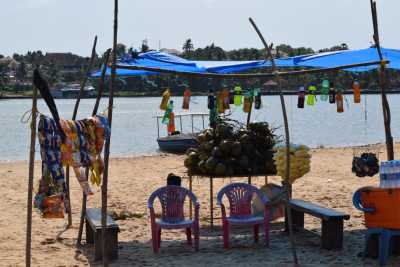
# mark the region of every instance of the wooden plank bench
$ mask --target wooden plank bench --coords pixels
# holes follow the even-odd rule
[[[288,203],[292,213],[292,219],[293,227],[294,231],[304,229],[304,213],[308,214],[312,216],[320,218],[322,222],[321,239],[321,247],[328,250],[337,249],[341,249],[343,246],[343,220],[347,220],[350,219],[350,215],[329,208],[325,208],[315,204],[303,200],[297,199],[293,199]]]
[[[86,224],[86,243],[90,244],[94,244],[95,252],[95,260],[99,260],[102,259],[102,236],[101,213],[101,208],[91,208],[86,210],[85,220]],[[118,259],[118,237],[119,227],[109,215],[107,215],[107,241],[106,248],[108,259],[113,260]]]

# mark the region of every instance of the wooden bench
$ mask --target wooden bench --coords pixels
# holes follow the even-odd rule
[[[313,203],[298,199],[293,199],[288,203],[292,213],[292,219],[293,227],[294,231],[304,229],[304,215],[305,213],[321,219],[322,223],[321,237],[322,241],[321,243],[321,247],[328,250],[335,249],[341,249],[343,245],[343,220],[351,219],[349,215],[332,209],[322,207]]]
[[[101,208],[91,208],[86,210],[85,220],[86,224],[86,243],[90,244],[94,244],[95,254],[95,260],[99,260],[103,258],[102,249],[102,237],[101,214]],[[118,258],[118,237],[119,227],[109,215],[107,215],[107,241],[106,248],[108,259],[113,260]]]

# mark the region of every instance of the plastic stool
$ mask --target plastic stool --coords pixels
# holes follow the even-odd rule
[[[366,241],[364,253],[364,259],[368,252],[368,242],[372,235],[379,235],[379,262],[381,266],[387,265],[386,264],[389,256],[392,252],[393,248],[393,246],[391,243],[393,237],[396,236],[400,236],[400,230],[394,230],[382,228],[368,228],[366,235]]]

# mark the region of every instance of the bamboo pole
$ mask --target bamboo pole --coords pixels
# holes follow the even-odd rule
[[[386,69],[384,60],[382,54],[380,43],[378,23],[378,18],[377,14],[376,1],[370,0],[371,10],[373,25],[374,33],[373,37],[375,44],[381,63],[378,70],[379,74],[379,84],[381,91],[381,96],[383,117],[384,121],[387,156],[387,160],[394,160],[394,153],[393,138],[391,132],[391,113],[389,104],[387,99],[386,90]]]
[[[111,51],[111,49],[108,49],[105,53],[102,60],[102,67],[103,65],[99,87],[98,92],[92,114],[92,116],[96,116],[100,102],[104,89],[106,73],[107,65]],[[84,193],[82,193],[82,203],[80,221],[77,240],[77,246],[81,245],[82,234],[83,232],[84,220],[86,212],[87,195]],[[86,170],[86,175],[88,178],[88,170]]]
[[[87,80],[93,65],[94,59],[96,55],[96,54],[97,35],[95,37],[92,49],[91,57],[89,61],[88,65],[86,69],[85,74],[81,83],[80,89],[74,108],[72,118],[72,120],[75,120],[77,115],[78,109],[82,95],[83,97],[84,88],[86,85]],[[67,190],[66,195],[67,193],[68,209],[68,223],[66,228],[68,229],[72,224],[72,210],[70,196],[70,169],[68,165],[66,168],[66,184]]]
[[[35,154],[36,132],[37,106],[37,89],[35,86],[33,89],[32,108],[31,133],[30,151],[29,164],[28,188],[27,209],[27,220],[26,243],[26,266],[29,267],[31,266],[31,247],[32,225],[32,205],[33,191],[34,169]]]
[[[276,76],[283,77],[294,76],[298,75],[322,73],[353,68],[359,67],[366,66],[378,65],[382,63],[388,64],[390,62],[388,60],[378,61],[372,61],[360,63],[344,65],[334,67],[315,69],[310,69],[290,71],[281,72],[277,71],[274,73],[248,73],[236,74],[214,73],[207,73],[179,71],[154,67],[150,67],[133,65],[117,65],[116,67],[117,69],[138,70],[144,70],[161,73],[173,74],[183,76],[187,76],[213,78],[225,78],[238,79],[261,78],[275,78]]]
[[[282,109],[282,114],[283,114],[285,134],[286,146],[286,160],[285,181],[284,185],[285,189],[285,197],[286,215],[288,220],[288,224],[290,240],[292,249],[292,254],[295,266],[298,266],[298,260],[296,251],[296,247],[293,235],[292,219],[291,212],[289,205],[291,190],[289,181],[290,173],[290,140],[288,122],[286,109],[285,102],[281,87],[280,78],[277,74],[275,78],[278,85],[278,87]],[[266,59],[270,58],[272,65],[272,72],[275,73],[276,69],[275,61],[271,50],[274,44],[268,45],[252,18],[249,18],[249,20],[262,42],[266,50]]]
[[[104,172],[102,186],[102,214],[101,218],[102,230],[102,240],[103,262],[103,266],[108,266],[108,256],[106,252],[107,240],[106,228],[107,210],[108,173],[109,167],[110,142],[111,140],[111,131],[108,137],[107,137],[105,145],[104,158]],[[118,37],[118,0],[114,0],[114,14],[113,45],[112,56],[111,77],[109,93],[108,119],[109,125],[111,130],[112,123],[113,105],[113,96],[115,83],[116,71],[116,62],[117,56],[116,52]]]

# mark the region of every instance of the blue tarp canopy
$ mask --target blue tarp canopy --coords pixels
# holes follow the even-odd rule
[[[128,55],[118,60],[118,65],[150,67],[182,72],[203,73],[232,73],[246,71],[252,69],[267,68],[271,66],[271,62],[263,60],[251,61],[193,61],[184,59],[174,55],[156,51],[152,51],[143,53],[134,58]],[[379,61],[379,57],[376,48],[369,48],[365,49],[336,51],[309,55],[304,55],[275,60],[278,67],[305,68],[327,68],[374,61]],[[390,61],[389,68],[400,70],[400,50],[382,48],[383,58]],[[157,75],[156,72],[137,70],[117,69],[117,76]],[[369,66],[365,67],[359,67],[346,70],[357,72],[364,71],[368,71],[376,68],[376,66]],[[102,71],[97,71],[90,76],[95,77],[99,77]],[[111,73],[108,67],[107,76]]]
[[[293,67],[326,68],[353,64],[370,62],[375,61],[379,61],[378,53],[376,48],[369,48],[365,49],[353,50],[348,50],[329,52],[322,53],[309,55],[298,56],[294,57],[288,59],[291,63]],[[400,50],[381,48],[382,52],[383,58],[390,61],[388,68],[400,70]],[[357,72],[364,71],[368,71],[376,68],[376,66],[367,66],[363,67],[359,67],[345,70],[349,71]],[[278,61],[276,65],[280,66]]]

